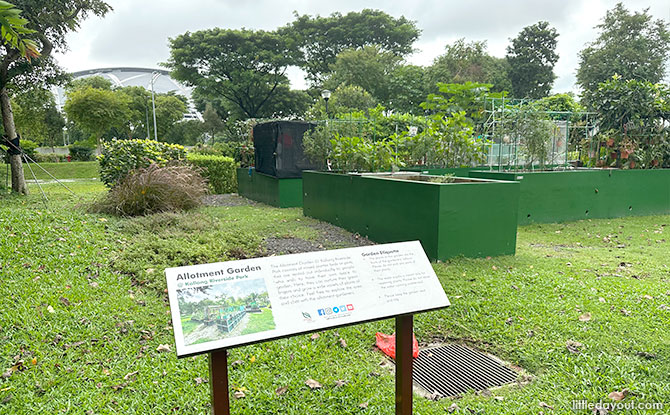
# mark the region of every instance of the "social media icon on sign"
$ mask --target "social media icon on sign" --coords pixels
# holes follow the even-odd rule
[[[352,304],[348,304],[346,307],[347,310],[350,311],[354,310],[354,306]]]
[[[333,310],[333,312],[337,314],[340,311],[338,307],[334,307]]]

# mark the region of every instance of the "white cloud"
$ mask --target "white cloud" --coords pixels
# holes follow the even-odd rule
[[[590,1],[566,0],[562,2],[529,0],[473,0],[466,2],[428,0],[404,1],[362,1],[316,2],[304,0],[289,0],[282,2],[263,0],[236,1],[226,0],[192,0],[188,2],[172,0],[109,0],[115,10],[103,19],[93,18],[84,22],[79,31],[68,36],[70,52],[56,55],[59,62],[69,71],[118,66],[156,67],[169,58],[168,38],[189,31],[195,31],[212,27],[261,29],[270,30],[292,21],[294,10],[301,14],[316,14],[327,15],[336,11],[343,13],[369,8],[379,9],[397,17],[401,15],[416,21],[423,34],[414,46],[419,50],[408,59],[412,64],[429,65],[435,57],[442,53],[446,44],[464,36],[467,40],[487,40],[491,55],[503,57],[510,38],[516,36],[523,27],[546,19],[560,34],[557,48],[560,58],[555,68],[558,77],[554,89],[558,92],[573,90],[579,50],[597,34],[593,27],[599,23],[606,11],[616,4],[617,0],[594,0]],[[649,6],[651,15],[670,21],[670,7],[666,0],[626,1],[626,7],[637,12]],[[301,71],[292,68],[288,74],[295,88],[303,86]]]

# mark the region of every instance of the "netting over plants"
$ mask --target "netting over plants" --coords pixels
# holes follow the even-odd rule
[[[487,98],[485,107],[486,119],[478,128],[481,137],[489,141],[486,164],[492,168],[505,169],[538,169],[585,165],[592,152],[592,138],[597,131],[594,113],[583,111],[556,111],[540,109],[536,101],[504,98]]]

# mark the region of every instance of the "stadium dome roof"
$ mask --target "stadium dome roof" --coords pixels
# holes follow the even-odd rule
[[[152,74],[156,73],[160,75],[154,80],[154,91],[157,93],[164,93],[173,92],[187,97],[189,104],[189,113],[184,118],[200,118],[193,105],[191,98],[191,89],[181,84],[177,81],[170,77],[169,71],[162,69],[143,68],[133,67],[115,67],[111,68],[100,68],[74,72],[72,73],[73,79],[79,79],[94,76],[101,76],[111,81],[114,87],[141,86],[151,91],[151,82]],[[60,109],[64,105],[66,97],[64,88],[58,87],[55,92],[57,102]]]

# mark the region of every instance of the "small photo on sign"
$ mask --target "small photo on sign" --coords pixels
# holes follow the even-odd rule
[[[184,344],[189,345],[199,344],[234,337],[267,331],[275,329],[275,323],[265,281],[261,279],[248,280],[188,288],[178,289],[177,294]]]

